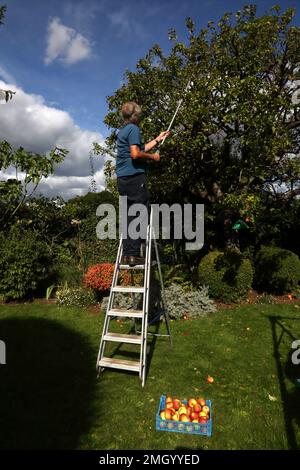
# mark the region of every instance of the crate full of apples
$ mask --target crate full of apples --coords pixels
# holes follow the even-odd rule
[[[182,400],[168,396],[161,395],[159,407],[156,417],[156,429],[160,431],[164,430],[164,431],[211,436],[212,430],[212,418],[211,401],[200,398],[191,398],[187,400]]]

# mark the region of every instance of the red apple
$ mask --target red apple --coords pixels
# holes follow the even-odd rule
[[[166,399],[166,403],[170,402],[174,402],[173,401],[172,397],[168,396]]]
[[[191,419],[193,420],[198,419],[198,413],[194,411],[193,410],[190,416]]]
[[[172,402],[167,402],[166,405],[166,409],[170,409],[173,408],[173,402],[171,401]]]
[[[190,418],[191,413],[193,410],[189,405],[187,408],[187,414]]]
[[[207,382],[209,383],[213,383],[214,382],[214,378],[210,376],[207,377]]]
[[[196,404],[193,409],[194,412],[199,413],[203,410],[202,409],[200,405],[198,404]]]
[[[188,405],[193,408],[197,403],[197,401],[193,398],[192,398],[188,400]]]
[[[206,423],[206,419],[202,417],[200,417],[198,421],[200,423]]]
[[[172,420],[177,421],[179,421],[179,416],[178,412],[175,412],[172,417]]]
[[[173,415],[172,414],[171,410],[167,409],[166,410],[164,414],[165,414],[165,419],[170,420],[171,420]]]
[[[209,414],[210,410],[209,406],[205,405],[204,407],[203,405],[202,411],[206,413],[207,414]]]
[[[206,403],[204,399],[203,398],[199,398],[197,401],[198,404],[202,407],[206,405]]]
[[[181,401],[178,399],[174,399],[173,402],[174,409],[177,411],[181,406]]]
[[[205,412],[201,411],[199,414],[199,418],[202,418],[200,417],[206,418],[207,414]]]
[[[181,414],[180,417],[180,421],[184,422],[188,422],[189,420],[188,416],[185,414]]]

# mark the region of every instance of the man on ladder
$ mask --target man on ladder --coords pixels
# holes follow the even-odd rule
[[[141,109],[139,105],[134,102],[126,102],[121,109],[121,113],[124,123],[120,129],[117,136],[117,147],[116,170],[118,191],[121,196],[127,196],[127,210],[133,204],[141,204],[147,207],[147,215],[149,211],[149,196],[146,179],[145,172],[147,160],[159,162],[160,158],[159,152],[151,154],[148,152],[165,139],[170,133],[168,130],[161,133],[153,140],[144,145],[143,139],[138,124],[141,117]],[[127,226],[127,236],[123,240],[123,253],[122,264],[131,266],[144,264],[145,260],[141,255],[141,238],[135,239],[131,238],[128,232],[128,227],[132,219],[127,212],[126,216]],[[145,219],[145,227],[149,224]]]

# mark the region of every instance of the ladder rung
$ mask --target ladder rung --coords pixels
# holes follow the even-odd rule
[[[140,365],[138,361],[131,361],[113,358],[111,358],[103,357],[98,363],[99,368],[100,367],[105,367],[119,369],[133,371],[138,373],[140,369]]]
[[[113,316],[137,318],[142,318],[143,316],[143,312],[142,310],[138,310],[130,309],[129,310],[120,308],[113,308],[107,313],[109,316]]]
[[[144,270],[145,266],[146,265],[136,265],[130,266],[132,265],[126,265],[120,264],[119,267],[121,269],[129,269],[127,270],[131,269],[131,270],[135,269]]]
[[[110,333],[105,334],[103,339],[106,341],[113,341],[132,344],[141,344],[142,338],[141,340],[141,335],[135,335],[123,334],[108,332]]]
[[[113,287],[110,289],[114,292],[131,293],[144,293],[144,287],[140,287],[128,286],[129,287],[115,286],[117,287]]]
[[[119,267],[120,269],[129,270],[135,270],[133,269],[143,270],[145,269],[145,265],[144,264],[140,265],[128,265],[120,264]],[[151,266],[155,266],[157,263],[157,261],[152,261],[151,264]]]

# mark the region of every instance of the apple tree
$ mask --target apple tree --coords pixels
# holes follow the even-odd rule
[[[300,135],[300,101],[297,96],[300,89],[300,28],[291,25],[295,10],[290,8],[283,12],[276,6],[262,16],[258,16],[255,5],[249,5],[234,14],[226,12],[217,24],[209,22],[207,27],[198,31],[191,17],[186,20],[188,43],[179,42],[175,30],[169,30],[169,38],[172,42],[171,52],[166,55],[157,43],[138,62],[134,71],[126,70],[124,84],[111,96],[107,97],[108,111],[104,121],[112,132],[105,142],[110,152],[115,150],[116,132],[120,124],[119,108],[126,101],[136,101],[142,106],[143,118],[140,125],[146,141],[167,128],[179,99],[185,97],[175,122],[172,136],[166,139],[159,164],[153,164],[149,179],[149,184],[153,202],[205,202],[208,222],[221,217],[224,237],[223,241],[227,247],[239,247],[238,232],[232,229],[237,217],[247,216],[250,223],[263,205],[263,199],[266,195],[288,201],[300,194],[300,164],[299,157]],[[191,78],[192,82],[188,91],[183,92]]]

